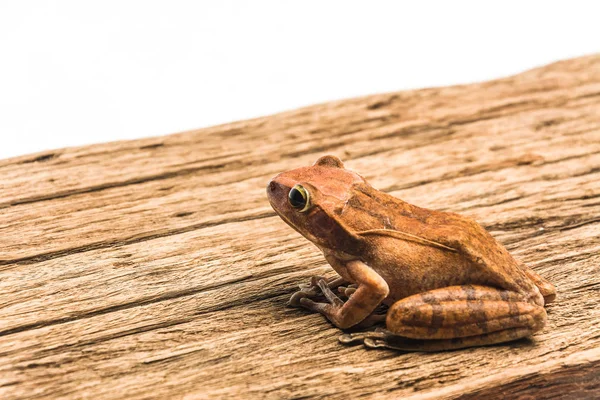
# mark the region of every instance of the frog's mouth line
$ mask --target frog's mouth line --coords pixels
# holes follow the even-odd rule
[[[275,208],[275,206],[274,208],[272,202],[271,205],[273,209],[276,213],[285,223],[291,227],[297,232],[313,243],[316,244],[320,243],[322,241],[318,240],[313,234],[303,232],[294,225],[285,215],[281,213]]]

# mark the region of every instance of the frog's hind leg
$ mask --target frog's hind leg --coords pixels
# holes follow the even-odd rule
[[[361,329],[371,327],[377,324],[384,323],[386,318],[388,308],[390,307],[382,303],[368,316],[361,322],[354,326],[354,328]],[[337,287],[339,295],[344,299],[348,299],[356,292],[358,284],[351,284],[347,286],[341,286]]]
[[[545,279],[538,274],[533,270],[522,263],[518,264],[527,276],[538,288],[544,299],[545,304],[548,304],[554,301],[556,297],[556,291],[555,286]]]
[[[515,340],[530,335],[545,326],[546,313],[543,307],[525,301],[525,297],[517,293],[483,286],[465,285],[437,289],[405,298],[393,304],[387,314],[386,323],[388,332],[377,331],[375,335],[362,334],[362,338],[368,347],[385,347],[416,351],[438,351],[493,344]],[[343,343],[362,339],[356,334],[339,338]]]
[[[450,339],[486,335],[496,332],[521,328],[533,333],[539,330],[546,324],[546,313],[543,307],[526,301],[524,296],[518,293],[485,286],[463,285],[438,289],[414,295],[401,300],[393,304],[388,312],[386,321],[388,329],[398,335],[416,339]],[[517,337],[510,337],[511,341]]]

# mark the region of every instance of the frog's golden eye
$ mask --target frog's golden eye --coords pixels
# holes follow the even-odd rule
[[[297,209],[301,212],[307,211],[310,206],[310,198],[309,193],[303,186],[299,185],[295,185],[290,191],[288,197],[289,203],[293,208]]]

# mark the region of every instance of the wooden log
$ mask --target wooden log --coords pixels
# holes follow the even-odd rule
[[[51,151],[0,161],[0,398],[320,398],[392,397],[397,398],[594,398],[600,394],[600,55],[557,62],[513,77],[477,84],[385,94],[318,105],[267,117],[163,137]],[[311,163],[326,153],[336,154],[378,188],[422,207],[459,212],[475,218],[519,258],[556,285],[559,297],[548,309],[548,326],[533,338],[503,345],[431,354],[368,350],[360,346],[346,347],[336,342],[340,331],[318,315],[284,307],[291,293],[314,274],[334,275],[317,249],[277,218],[266,200],[265,187],[272,174]]]

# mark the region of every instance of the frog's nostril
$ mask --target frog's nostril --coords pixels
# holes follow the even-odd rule
[[[277,184],[273,181],[272,180],[269,184],[269,189],[272,193],[273,192],[276,190],[277,186]]]

